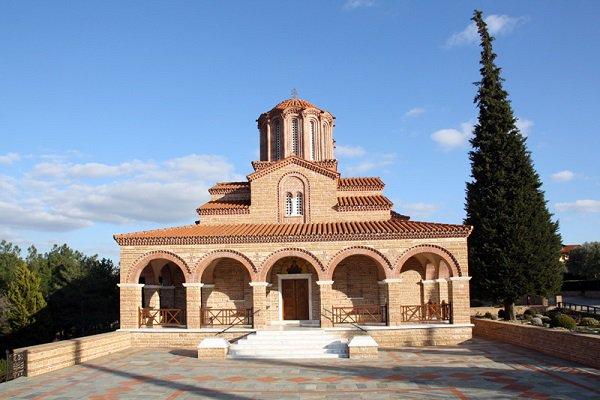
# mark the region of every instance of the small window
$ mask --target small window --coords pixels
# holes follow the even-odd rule
[[[287,194],[286,192],[286,198],[285,211],[287,216],[289,216],[293,215],[293,201],[292,194],[288,192]]]
[[[315,121],[311,121],[310,124],[310,150],[311,160],[315,160],[316,159],[315,154],[315,146],[316,126]]]
[[[275,158],[277,159],[281,159],[281,125],[279,120],[278,119],[275,123]]]
[[[299,153],[299,137],[298,130],[299,132],[298,120],[299,119],[295,118],[293,119],[292,120],[292,151],[294,155],[298,155]]]
[[[303,215],[303,197],[302,193],[298,192],[296,195],[295,199],[294,210],[294,215],[298,215],[299,216]]]

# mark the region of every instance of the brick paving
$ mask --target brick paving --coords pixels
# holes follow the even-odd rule
[[[131,349],[33,378],[22,378],[0,385],[0,398],[47,399],[179,399],[203,398],[224,399],[388,399],[392,398],[463,399],[494,399],[517,398],[544,399],[600,399],[600,371],[502,343],[476,339],[459,346],[406,348],[398,351],[384,351],[378,360],[228,360],[212,362],[200,362],[191,350],[153,349]]]

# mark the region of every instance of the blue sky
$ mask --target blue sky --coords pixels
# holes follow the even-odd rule
[[[479,50],[469,20],[475,7],[482,8],[496,37],[495,48],[510,97],[542,180],[550,209],[559,220],[564,243],[600,240],[599,102],[600,82],[600,3],[588,1],[428,2],[424,1],[344,0],[336,1],[273,2],[125,1],[48,2],[2,1],[0,9],[0,236],[24,247],[32,243],[43,249],[63,241],[84,251],[118,259],[118,249],[112,238],[113,233],[190,223],[196,219],[195,208],[209,198],[206,191],[215,181],[243,179],[251,170],[250,161],[258,158],[257,117],[298,88],[300,96],[335,114],[337,153],[343,175],[381,176],[397,210],[419,220],[460,223],[463,219],[465,182],[469,179],[468,138],[477,114],[473,101],[478,71]]]

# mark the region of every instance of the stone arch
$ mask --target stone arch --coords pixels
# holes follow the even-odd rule
[[[337,265],[346,258],[351,256],[362,255],[370,258],[373,260],[382,268],[385,278],[391,278],[393,273],[392,264],[383,254],[376,250],[365,246],[353,246],[340,251],[332,258],[327,267],[325,280],[332,280],[334,270]]]
[[[267,258],[262,264],[256,281],[262,282],[266,281],[269,272],[275,263],[282,258],[293,257],[299,258],[305,260],[313,266],[317,272],[319,279],[324,280],[325,278],[325,269],[322,263],[315,255],[308,251],[297,248],[291,248],[287,249],[282,249],[274,252],[270,255]]]
[[[256,275],[257,269],[250,259],[242,253],[232,250],[216,250],[205,255],[197,262],[194,268],[193,277],[195,282],[200,282],[204,271],[214,261],[221,258],[227,258],[235,260],[244,266],[248,272],[252,281]]]
[[[166,251],[156,250],[147,253],[138,258],[132,265],[128,272],[126,280],[127,283],[137,283],[140,275],[142,271],[150,261],[158,259],[164,259],[174,263],[180,268],[184,276],[186,282],[191,282],[192,272],[187,263],[179,256],[174,253]]]
[[[437,255],[445,261],[450,270],[451,276],[462,276],[462,272],[459,264],[454,256],[447,250],[443,247],[431,244],[425,244],[421,245],[418,245],[408,249],[401,255],[395,265],[394,270],[396,277],[400,274],[402,267],[407,260],[416,255],[423,253],[432,253]]]

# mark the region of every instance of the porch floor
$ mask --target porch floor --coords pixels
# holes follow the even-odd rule
[[[203,362],[197,359],[194,351],[166,349],[132,349],[33,378],[21,378],[0,385],[0,398],[89,399],[118,399],[147,398],[166,399],[214,398],[242,400],[247,399],[317,399],[387,399],[396,398],[475,399],[504,398],[569,399],[596,399],[600,397],[600,371],[510,345],[476,338],[458,346],[407,348],[397,351],[383,351],[377,360],[332,359],[326,360],[230,360]]]

